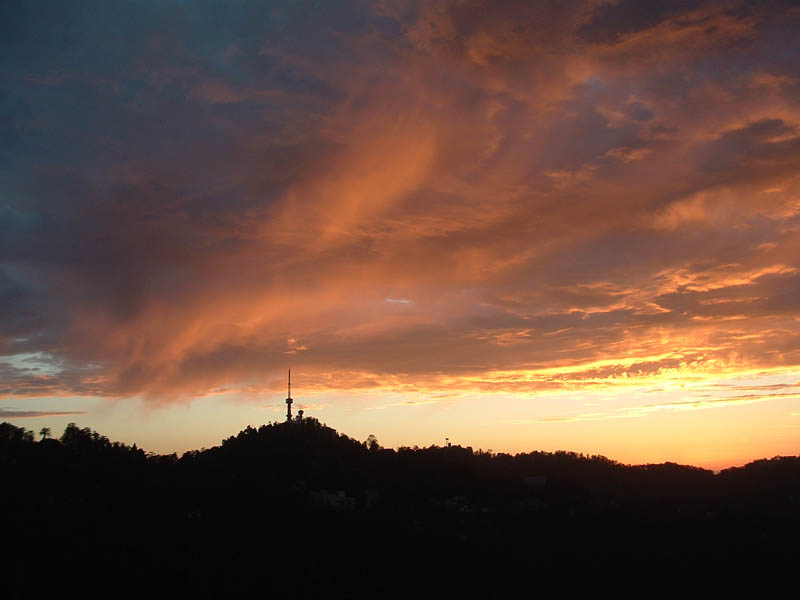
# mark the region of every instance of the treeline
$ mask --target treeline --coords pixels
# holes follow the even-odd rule
[[[70,424],[58,440],[42,429],[40,442],[30,432],[7,423],[0,424],[0,477],[2,481],[3,530],[16,548],[7,579],[20,591],[39,584],[43,568],[54,578],[68,578],[90,566],[97,585],[115,586],[120,579],[186,593],[271,593],[283,597],[338,597],[452,594],[507,597],[523,577],[551,578],[570,569],[599,578],[625,566],[628,584],[668,563],[682,575],[660,582],[666,596],[684,576],[712,568],[771,568],[779,575],[794,559],[785,549],[793,546],[800,530],[800,457],[779,457],[715,474],[708,470],[673,464],[627,466],[603,457],[564,452],[491,453],[458,446],[384,449],[373,436],[362,443],[308,418],[297,422],[249,427],[212,448],[175,455],[155,455]],[[578,586],[583,579],[560,579],[562,586]]]

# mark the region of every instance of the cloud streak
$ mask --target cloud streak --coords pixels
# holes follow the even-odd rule
[[[77,411],[41,411],[19,410],[0,408],[0,418],[34,418],[60,416],[84,415],[88,413]]]

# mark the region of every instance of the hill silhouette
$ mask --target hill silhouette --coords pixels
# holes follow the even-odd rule
[[[34,440],[32,433],[7,423],[0,424],[0,471],[3,508],[2,530],[14,551],[4,583],[15,591],[41,589],[43,571],[51,582],[67,582],[89,569],[92,589],[113,591],[122,581],[128,590],[213,594],[255,593],[285,597],[433,596],[508,597],[525,585],[531,590],[558,589],[564,593],[611,578],[630,593],[646,584],[649,596],[673,596],[692,578],[713,572],[752,573],[755,568],[769,570],[771,583],[794,570],[793,548],[800,532],[800,457],[778,457],[719,472],[674,464],[627,466],[603,457],[564,452],[488,453],[458,446],[382,449],[374,436],[362,443],[308,418],[297,422],[249,427],[215,447],[176,455],[155,455],[70,424],[59,439]],[[736,582],[725,578],[712,582],[715,590]]]

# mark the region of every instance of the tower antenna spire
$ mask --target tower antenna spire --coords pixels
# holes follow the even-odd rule
[[[286,399],[287,409],[287,422],[291,422],[292,420],[291,406],[294,400],[291,397],[291,368],[288,371],[288,395]]]

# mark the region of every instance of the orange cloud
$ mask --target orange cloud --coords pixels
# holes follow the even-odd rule
[[[309,23],[286,23],[296,35],[232,35],[216,43],[202,35],[148,40],[140,48],[171,47],[183,61],[132,54],[134,81],[115,81],[87,132],[71,129],[78,106],[36,124],[20,113],[30,130],[51,129],[75,144],[71,153],[53,143],[53,156],[29,157],[21,146],[14,191],[24,202],[3,208],[3,307],[3,397],[81,394],[109,397],[147,396],[153,403],[217,393],[263,394],[290,362],[303,374],[309,391],[362,389],[424,393],[440,390],[520,392],[606,389],[798,368],[798,299],[800,123],[797,80],[784,55],[792,28],[781,5],[750,10],[737,2],[702,2],[694,9],[659,9],[646,19],[628,3],[571,2],[550,6],[520,2],[442,3],[383,3],[356,25],[352,19],[323,23],[311,16],[319,38],[304,36]],[[42,89],[69,85],[48,71],[14,89],[17,98],[33,107]],[[52,365],[43,371],[21,368],[12,357],[46,350]],[[69,54],[64,69],[91,71],[98,82],[109,76]]]

